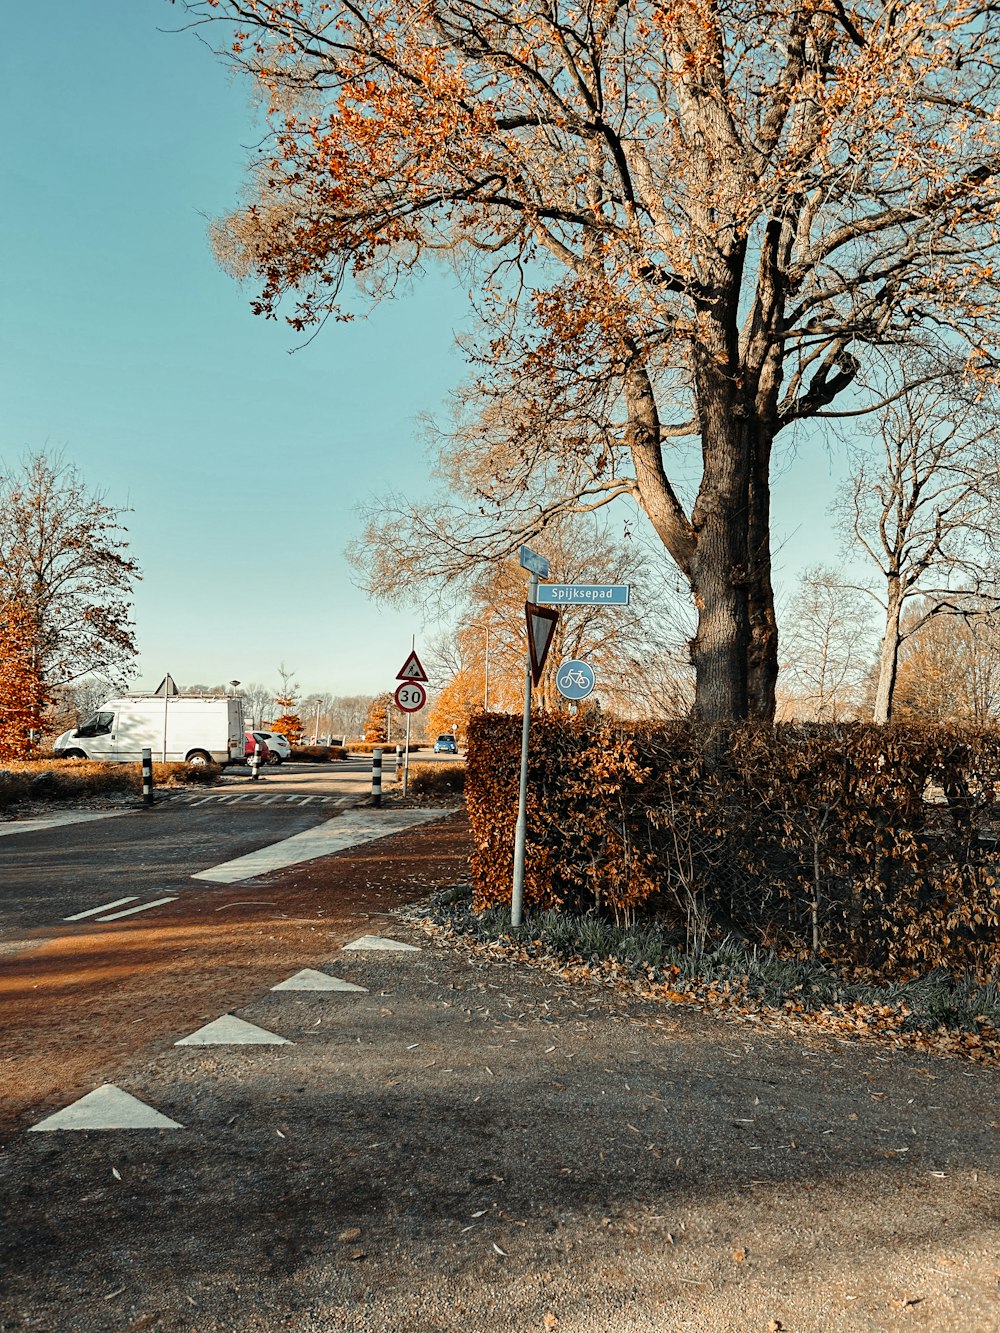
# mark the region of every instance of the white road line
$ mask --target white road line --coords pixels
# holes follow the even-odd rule
[[[354,810],[324,822],[311,829],[233,860],[194,874],[192,878],[221,883],[236,883],[279,869],[328,855],[444,817],[452,812],[438,809],[415,809],[411,810]]]
[[[0,822],[0,837],[10,835],[43,831],[62,826],[121,816],[132,812],[125,810],[108,810],[96,812],[69,812],[32,819]]]
[[[212,796],[207,796],[202,798],[192,800],[190,804],[195,805],[205,803],[216,799]]]
[[[301,803],[304,805],[310,802],[319,799],[314,795],[303,797]]]
[[[163,904],[172,902],[176,900],[176,896],[170,896],[149,902],[136,907],[119,912],[97,918],[98,921],[103,922],[112,921],[133,915],[150,909]]]
[[[64,917],[63,921],[70,922],[81,920],[98,914],[109,909],[120,906],[126,903],[137,901],[138,895],[133,895],[112,901],[76,914]]]
[[[297,795],[293,795],[286,797],[286,803],[298,802],[300,801],[300,797]]]

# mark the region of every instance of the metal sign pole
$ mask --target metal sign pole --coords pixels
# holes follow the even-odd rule
[[[521,926],[522,916],[525,865],[527,778],[530,719],[532,690],[532,668],[529,648],[526,657],[526,663],[519,781],[518,810],[515,831],[513,884],[512,888],[511,925],[515,927]],[[531,603],[537,602],[538,576],[532,571],[526,600]]]
[[[408,788],[408,768],[409,762],[410,740],[411,714],[407,711],[406,720],[405,747],[403,765],[403,796],[406,797]]]

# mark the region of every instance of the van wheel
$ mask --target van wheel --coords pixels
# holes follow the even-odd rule
[[[196,750],[189,753],[186,757],[186,762],[192,766],[197,767],[203,767],[208,765],[212,762],[211,757],[208,753],[202,750]]]
[[[63,752],[62,757],[69,759],[86,759],[87,757],[83,751],[79,749],[70,749]]]

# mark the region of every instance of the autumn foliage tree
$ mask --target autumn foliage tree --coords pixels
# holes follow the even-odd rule
[[[813,0],[678,0],[586,0],[571,6],[548,0],[414,0],[185,0],[189,20],[205,36],[222,24],[217,49],[261,86],[274,133],[256,159],[248,203],[217,229],[218,252],[234,271],[259,278],[255,310],[270,317],[290,295],[289,323],[301,330],[342,312],[341,289],[353,277],[378,299],[442,250],[469,264],[486,326],[478,385],[486,404],[481,455],[496,465],[480,497],[486,548],[516,510],[506,549],[555,510],[599,506],[622,494],[634,497],[689,584],[699,617],[691,653],[697,674],[696,712],[707,720],[772,716],[778,661],[770,540],[771,455],[776,438],[795,423],[822,417],[847,394],[850,410],[879,401],[882,359],[909,345],[992,372],[996,362],[1000,274],[1000,136],[996,111],[1000,32],[988,0],[847,0],[826,6]],[[452,533],[418,513],[415,521],[454,552]]]
[[[31,610],[12,599],[0,602],[0,760],[27,758],[34,747],[41,724],[43,711],[48,698],[42,677],[35,630],[36,622]]]
[[[124,677],[136,651],[131,613],[133,585],[140,576],[137,563],[130,555],[120,512],[107,503],[103,494],[90,489],[79,470],[65,459],[40,453],[28,455],[20,465],[7,468],[0,461],[0,596],[14,601],[32,619],[32,633],[41,676],[49,688],[61,686],[95,670],[113,682]]]

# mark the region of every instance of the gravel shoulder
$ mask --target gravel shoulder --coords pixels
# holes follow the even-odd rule
[[[459,814],[444,822],[205,898],[201,918],[165,923],[161,947],[124,970],[114,996],[87,1003],[87,990],[56,993],[57,963],[22,1017],[36,1044],[3,1064],[5,1094],[28,1069],[33,1087],[14,1091],[0,1163],[0,1329],[321,1331],[571,1330],[575,1333],[785,1330],[993,1330],[1000,1325],[1000,1212],[996,1150],[1000,1075],[985,1068],[801,1033],[751,1030],[733,1021],[537,971],[433,938],[396,910],[463,876],[465,825]],[[21,1132],[48,1111],[109,1080],[181,1123],[179,1131]],[[173,1047],[173,1040],[227,1011],[289,1039],[280,1047]],[[308,965],[366,986],[365,994],[270,992],[271,984]],[[390,935],[421,947],[408,955],[342,952],[341,945],[363,932]],[[61,1071],[48,1067],[80,1042],[88,1058]],[[235,899],[275,900],[278,909],[240,908]],[[0,983],[27,965],[24,955],[5,963]],[[6,1048],[18,1013],[3,1012]]]

